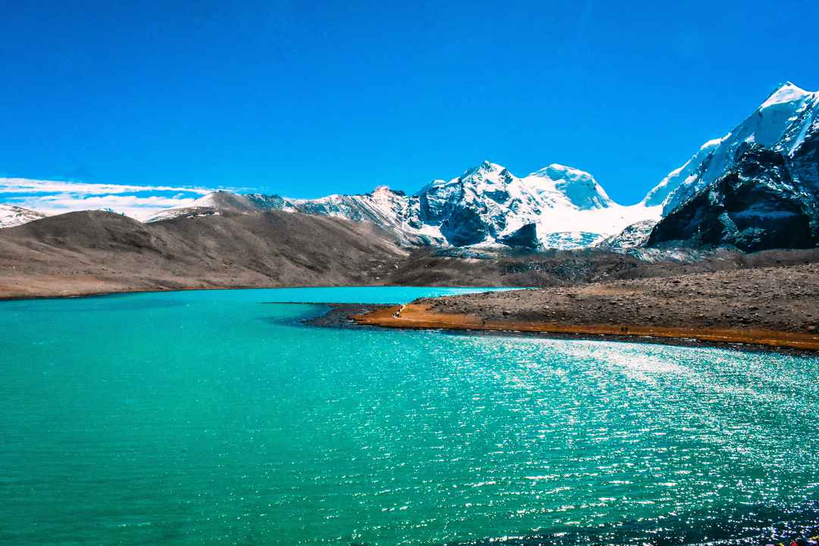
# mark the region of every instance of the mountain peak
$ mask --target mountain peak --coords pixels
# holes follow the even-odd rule
[[[481,164],[476,167],[471,168],[466,170],[461,176],[462,179],[475,174],[498,173],[506,171],[506,168],[498,164],[492,162],[488,160],[484,160]]]
[[[404,191],[391,189],[388,185],[378,185],[370,194],[375,197],[403,196],[407,194]]]
[[[776,89],[759,108],[761,110],[777,104],[787,103],[802,99],[811,94],[811,93],[797,86],[791,82],[787,81],[779,85]]]
[[[575,168],[556,163],[552,163],[547,166],[536,171],[530,175],[535,176],[546,177],[554,180],[570,178],[587,177],[591,178],[592,176],[588,173]]]
[[[590,173],[571,167],[554,163],[531,174],[529,178],[543,179],[549,181],[547,184],[554,183],[554,188],[568,198],[571,203],[581,209],[607,208],[614,203]]]

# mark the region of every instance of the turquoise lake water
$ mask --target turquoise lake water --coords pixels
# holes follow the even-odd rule
[[[270,305],[264,302],[401,302],[454,290],[407,288],[329,288],[309,289],[204,291],[122,295],[81,299],[0,302],[0,544],[121,545],[407,545],[484,544],[505,537],[510,544],[641,543],[662,540],[670,544],[746,538],[752,545],[771,533],[807,533],[819,523],[819,358],[769,353],[625,343],[370,329],[329,329],[306,326],[300,321],[324,311],[322,304]]]

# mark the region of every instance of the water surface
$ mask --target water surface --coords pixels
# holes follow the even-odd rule
[[[399,288],[202,291],[122,295],[81,299],[0,302],[0,544],[171,544],[373,545],[479,543],[504,537],[522,543],[607,541],[640,543],[661,538],[674,544],[743,537],[753,542],[772,531],[801,532],[819,518],[819,408],[812,393],[819,380],[817,358],[705,348],[368,329],[322,329],[305,326],[300,321],[322,311],[322,305],[262,305],[266,302],[401,302],[452,290]]]

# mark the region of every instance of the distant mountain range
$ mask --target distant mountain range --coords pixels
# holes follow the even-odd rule
[[[443,247],[518,247],[530,249],[599,247],[622,252],[636,246],[733,246],[748,251],[770,248],[807,248],[819,244],[819,95],[808,92],[786,82],[770,95],[759,108],[724,137],[705,143],[685,164],[671,172],[636,205],[624,206],[613,201],[590,173],[555,163],[521,178],[500,165],[487,161],[451,180],[435,180],[411,196],[382,186],[364,195],[333,195],[317,199],[293,199],[272,195],[213,192],[182,208],[166,210],[151,218],[149,222],[227,214],[243,214],[273,210],[370,222],[387,231],[403,246],[424,245]],[[1,206],[0,227],[36,220],[39,213]]]
[[[501,166],[487,161],[449,181],[435,180],[412,196],[383,186],[370,193],[361,195],[333,195],[317,199],[292,199],[258,194],[240,195],[224,192],[215,192],[198,199],[192,206],[164,211],[148,221],[152,222],[181,217],[191,217],[232,212],[280,210],[338,217],[356,221],[370,221],[391,232],[404,244],[460,247],[505,245],[531,248],[546,247],[566,248],[587,246],[604,235],[616,233],[637,220],[659,219],[660,207],[647,207],[642,204],[627,207],[616,204],[590,174],[555,163],[520,179]]]

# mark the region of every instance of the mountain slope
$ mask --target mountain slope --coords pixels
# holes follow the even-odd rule
[[[66,213],[0,231],[0,291],[12,295],[78,293],[191,287],[340,285],[371,284],[392,270],[394,265],[407,254],[393,243],[389,234],[370,224],[275,211],[253,214],[228,213],[145,224],[121,215],[95,211]]]
[[[397,239],[404,244],[417,245],[440,245],[444,242],[439,231],[428,226],[422,221],[420,211],[420,200],[413,196],[407,196],[404,192],[392,190],[385,186],[380,186],[370,193],[358,195],[333,195],[316,199],[292,199],[288,201],[294,210],[309,214],[333,216],[359,222],[363,221],[373,223],[393,233]]]
[[[222,190],[209,193],[196,200],[190,205],[168,209],[158,213],[148,219],[148,223],[172,219],[181,217],[190,218],[222,214],[226,212],[237,213],[260,212],[271,210],[285,210],[291,208],[288,202],[279,196],[275,195],[249,194],[238,194]]]
[[[21,225],[39,219],[46,217],[46,215],[40,212],[24,208],[6,204],[0,204],[0,228],[6,228]]]

